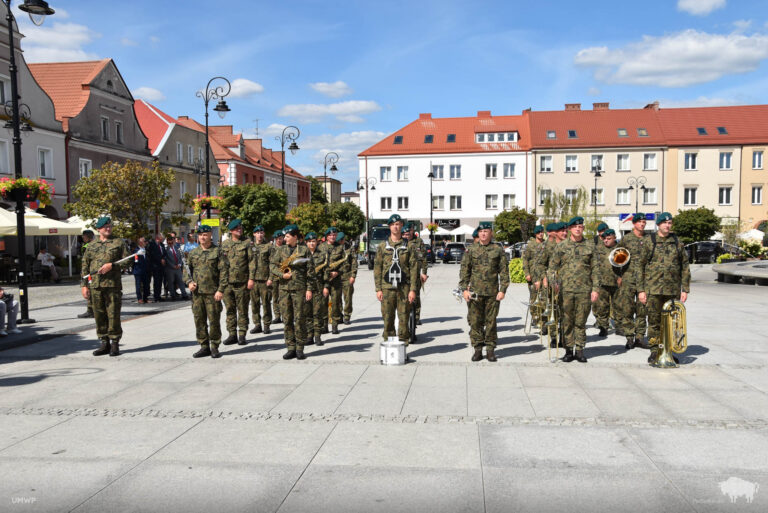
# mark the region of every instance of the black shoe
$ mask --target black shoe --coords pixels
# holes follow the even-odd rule
[[[546,336],[548,333],[548,328],[545,324],[541,331],[542,336]]]
[[[303,360],[307,358],[306,354],[302,351],[304,350],[297,350],[296,353],[296,359],[299,360]]]
[[[282,323],[282,319],[279,317],[277,317],[272,320],[272,324],[278,324]]]
[[[577,350],[575,354],[575,358],[578,362],[585,363],[587,362],[587,359],[584,354],[583,350]]]
[[[238,345],[245,345],[247,344],[245,335],[239,335],[238,338],[238,342],[237,340]]]
[[[598,335],[598,337],[603,338],[607,337],[608,332],[607,328],[601,327],[600,327]]]
[[[266,334],[270,334],[271,332],[270,328],[269,326],[265,326],[263,330],[263,333]]]
[[[120,355],[119,346],[119,341],[113,339],[110,343],[110,349],[109,356],[111,357],[115,357]]]
[[[557,348],[557,339],[555,338],[553,338],[550,343],[550,347],[553,348]]]
[[[331,333],[334,334],[339,334],[338,325],[333,323]]]
[[[481,361],[483,358],[482,350],[483,346],[476,346],[474,349],[474,353],[472,357],[471,356],[471,361],[476,362]]]
[[[344,324],[346,325],[350,325],[351,323],[351,321],[349,317],[345,317],[343,321]]]
[[[626,342],[625,344],[625,348],[628,350],[630,350],[634,348],[635,346],[635,339],[631,337],[628,337]]]
[[[201,346],[199,350],[193,354],[193,358],[197,358],[206,357],[211,355],[211,351],[208,345],[208,342],[203,343],[205,344],[201,344]]]
[[[418,326],[422,325],[422,323],[420,319],[419,318],[416,322]]]
[[[563,361],[567,363],[568,362],[572,362],[575,358],[574,353],[572,348],[566,348],[565,350],[565,354],[563,358]]]
[[[296,350],[289,350],[283,355],[283,359],[287,360],[291,359],[296,358],[297,354]]]
[[[86,311],[86,312],[77,315],[78,318],[93,318],[94,316],[93,312]]]
[[[324,342],[322,340],[320,335],[315,335],[314,340],[315,345],[319,346],[323,346],[324,344]]]
[[[416,334],[413,334],[411,338],[411,340],[414,344],[415,343],[418,341],[418,338]]]
[[[91,353],[95,356],[99,356],[104,355],[110,353],[110,343],[108,339],[102,339],[100,348],[96,350]]]
[[[624,336],[624,332],[622,328],[616,328],[615,333],[616,335],[620,336]]]
[[[327,326],[323,326],[325,327],[321,328],[321,334],[328,334],[329,332],[328,328]]]
[[[656,352],[654,352],[652,351],[649,356],[647,360],[649,364],[653,363],[653,362],[656,358]]]
[[[650,347],[646,345],[643,338],[641,337],[636,337],[634,341],[634,345],[635,347],[646,348]]]
[[[218,349],[218,346],[216,345],[211,344],[209,351],[211,357],[214,358],[219,358],[222,356],[221,355]]]
[[[261,333],[262,331],[262,326],[259,324],[250,330],[250,333],[253,334]]]
[[[310,336],[305,342],[305,346],[310,345],[314,345],[314,340],[312,336]]]
[[[230,334],[222,343],[225,345],[230,345],[235,344],[238,340],[236,336]]]
[[[494,349],[493,347],[488,347],[486,350],[486,359],[490,362],[495,362],[497,361],[497,357],[495,356]]]
[[[672,357],[675,363],[678,364],[680,363],[678,358],[676,356],[672,355]]]

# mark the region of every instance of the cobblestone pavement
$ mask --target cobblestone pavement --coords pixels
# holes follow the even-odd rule
[[[537,337],[522,334],[525,287],[512,285],[500,313],[499,363],[470,363],[465,304],[456,303],[449,291],[457,285],[458,265],[437,265],[426,287],[419,343],[410,347],[411,364],[389,368],[378,363],[378,346],[382,325],[370,272],[361,269],[352,323],[320,347],[309,346],[307,360],[283,362],[282,325],[270,335],[249,336],[248,346],[222,346],[222,359],[191,359],[196,346],[189,303],[134,305],[126,293],[123,354],[117,358],[90,356],[96,345],[92,325],[57,334],[51,327],[81,310],[83,302],[33,309],[38,325],[25,326],[50,335],[0,353],[0,470],[0,503],[3,511],[500,511],[764,511],[768,502],[768,390],[765,287],[717,284],[708,266],[696,266],[688,308],[689,346],[679,369],[659,370],[646,366],[647,350],[624,351],[622,337],[596,338],[596,329],[588,329],[587,364],[549,363]]]

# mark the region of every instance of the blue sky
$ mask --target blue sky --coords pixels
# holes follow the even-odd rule
[[[357,179],[357,153],[426,112],[436,117],[470,116],[485,109],[499,115],[518,114],[528,106],[536,110],[563,109],[563,103],[609,101],[614,108],[642,106],[658,99],[662,107],[768,103],[768,2],[752,0],[540,1],[473,2],[437,1],[305,1],[271,2],[232,0],[225,2],[135,0],[124,2],[86,0],[48,0],[57,13],[37,29],[18,12],[25,54],[30,62],[65,61],[113,58],[134,95],[149,100],[173,116],[187,115],[203,121],[203,103],[194,93],[215,76],[223,75],[239,85],[227,99],[232,111],[224,121],[253,137],[257,123],[266,146],[280,149],[274,137],[286,124],[300,127],[299,153],[287,161],[304,174],[322,174],[323,154],[336,150],[342,157],[336,178],[343,180],[342,190],[353,190]]]

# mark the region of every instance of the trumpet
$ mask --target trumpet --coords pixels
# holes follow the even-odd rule
[[[682,354],[687,348],[687,332],[686,309],[682,302],[674,300],[669,300],[662,306],[660,340],[655,338],[650,341],[651,347],[657,345],[656,351],[652,353],[652,357],[649,361],[650,365],[654,367],[665,368],[676,368],[678,365],[672,353]]]
[[[464,299],[463,293],[464,291],[457,287],[458,288],[452,289],[452,293],[458,302],[460,303],[465,300]],[[475,300],[478,298],[477,293],[470,291],[470,301]]]
[[[611,265],[618,268],[623,267],[629,263],[630,259],[630,252],[627,248],[621,247],[615,247],[610,253],[608,257],[609,261]]]

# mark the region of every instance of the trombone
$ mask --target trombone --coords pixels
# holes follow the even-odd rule
[[[548,278],[547,301],[546,308],[542,314],[542,323],[545,316],[548,320],[544,325],[547,329],[546,340],[542,329],[541,336],[542,340],[546,341],[549,361],[553,363],[559,359],[559,350],[563,341],[562,324],[561,319],[562,313],[560,309],[559,296],[560,283],[555,273],[550,273]],[[553,359],[552,355],[552,347],[553,337],[555,344],[555,354]]]

